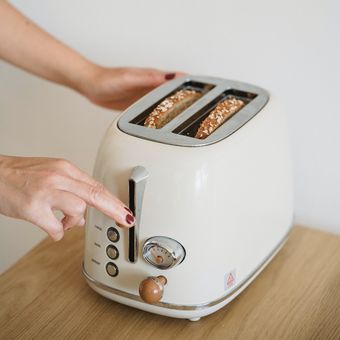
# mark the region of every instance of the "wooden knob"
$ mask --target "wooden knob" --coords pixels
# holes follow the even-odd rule
[[[145,279],[140,283],[139,290],[140,297],[146,302],[151,304],[160,301],[163,295],[164,285],[166,285],[167,281],[166,277],[162,276],[157,276],[159,277],[149,277]]]

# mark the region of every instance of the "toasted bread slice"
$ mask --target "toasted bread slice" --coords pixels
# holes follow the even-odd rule
[[[156,129],[160,129],[177,116],[187,108],[199,98],[200,98],[202,94],[199,91],[183,89],[176,92],[172,95],[164,99],[149,115],[144,122],[144,126]]]
[[[243,107],[245,104],[243,101],[235,98],[228,98],[218,104],[215,108],[201,123],[199,128],[196,133],[195,138],[201,139],[205,139],[207,137],[225,122],[229,118]]]

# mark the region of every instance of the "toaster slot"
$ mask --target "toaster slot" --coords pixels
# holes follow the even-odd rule
[[[185,90],[194,91],[199,94],[195,96],[191,99],[193,100],[188,100],[186,104],[185,103],[175,112],[173,112],[173,117],[169,116],[170,117],[166,121],[160,128],[167,124],[171,120],[176,117],[193,104],[205,94],[209,91],[215,87],[215,85],[193,81],[187,81],[169,93],[147,109],[134,118],[128,123],[144,126],[147,119],[150,115],[157,107],[161,110],[167,110],[167,104],[165,100],[170,98],[170,97],[178,95],[178,91]]]
[[[225,120],[221,122],[223,115],[222,115],[215,121],[216,125],[214,129],[211,133],[212,134],[239,111],[245,107],[249,103],[254,99],[257,95],[253,93],[245,92],[233,89],[229,89],[216,98],[200,110],[194,114],[182,124],[172,131],[173,133],[197,139],[205,139],[207,136],[200,137],[196,136],[198,132],[203,121],[206,121],[203,123],[209,123],[208,120],[204,120],[215,110],[215,114],[222,105],[231,102],[227,100],[235,100],[236,105],[231,109],[229,115],[227,112]]]

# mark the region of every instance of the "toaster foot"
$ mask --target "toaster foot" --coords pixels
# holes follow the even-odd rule
[[[202,318],[199,317],[196,317],[188,319],[190,321],[194,321],[192,322],[198,321]]]

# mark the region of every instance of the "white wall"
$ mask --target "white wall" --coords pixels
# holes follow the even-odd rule
[[[278,97],[286,108],[289,119],[293,150],[296,196],[296,222],[331,231],[340,233],[340,157],[339,111],[340,9],[339,2],[335,0],[237,1],[216,1],[173,0],[169,2],[155,0],[143,1],[118,1],[62,0],[57,1],[13,0],[15,5],[44,28],[94,61],[106,65],[129,65],[150,66],[173,70],[183,70],[189,73],[211,75],[241,80],[263,86]],[[91,172],[97,146],[104,130],[114,116],[113,112],[95,107],[75,93],[32,77],[5,64],[0,62],[0,152],[6,154],[55,156],[67,158],[85,170]],[[0,272],[23,254],[45,235],[29,224],[0,216]]]

